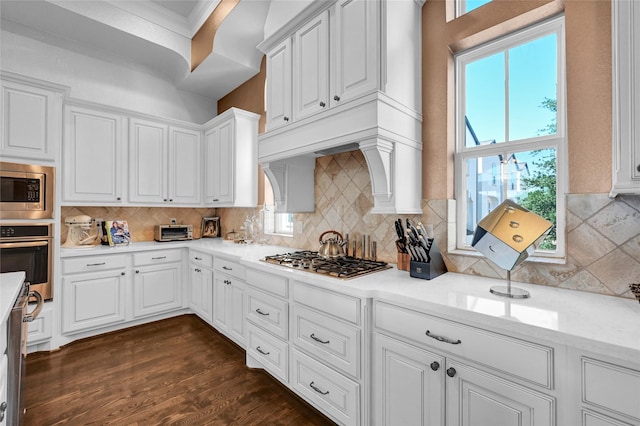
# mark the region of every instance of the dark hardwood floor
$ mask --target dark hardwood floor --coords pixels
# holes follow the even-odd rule
[[[185,315],[71,343],[57,352],[28,354],[25,392],[24,396],[27,409],[25,425],[29,426],[72,425],[163,425],[167,424],[216,425],[332,425],[332,422],[309,406],[264,372],[247,368],[243,351],[193,315]]]

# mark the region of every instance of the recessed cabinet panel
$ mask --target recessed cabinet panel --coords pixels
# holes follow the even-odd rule
[[[272,130],[282,126],[290,122],[291,116],[291,40],[287,38],[271,51],[267,55],[267,84],[266,82],[267,90],[266,124],[267,130]]]
[[[366,0],[341,0],[335,4],[335,21],[331,32],[335,35],[333,65],[333,73],[332,101],[334,105],[354,98],[377,88],[378,84],[377,71],[378,55],[378,34],[376,30],[377,12],[376,8],[380,6],[380,3]]]
[[[325,11],[295,33],[294,37],[295,53],[293,90],[295,119],[300,119],[320,111],[329,106],[329,42],[328,31],[329,25],[328,12]]]
[[[393,426],[397,425],[434,426],[444,426],[445,402],[444,398],[445,378],[445,359],[441,356],[418,348],[380,334],[375,333],[373,339],[374,352],[373,357],[374,373],[372,387],[374,416],[376,425]]]
[[[131,119],[130,123],[129,154],[130,187],[129,194],[130,202],[161,203],[165,201],[167,197],[166,185],[167,181],[167,163],[166,159],[168,132],[167,126],[157,123]]]
[[[65,109],[65,129],[64,133],[62,178],[63,182],[63,201],[74,201],[122,203],[122,184],[123,176],[122,157],[123,116],[79,107],[72,106]]]
[[[180,308],[182,304],[181,293],[182,283],[181,264],[177,263],[172,264],[140,267],[135,269],[134,280],[134,317],[139,317],[152,314],[164,312]]]
[[[584,357],[580,360],[582,364],[582,401],[607,410],[630,417],[640,422],[640,371],[635,370]]]
[[[200,174],[201,153],[200,132],[191,130],[174,128],[170,128],[169,155],[169,169],[168,196],[172,203],[199,204],[201,199]]]

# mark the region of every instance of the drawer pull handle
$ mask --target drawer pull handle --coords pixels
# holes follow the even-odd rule
[[[447,375],[452,378],[456,375],[457,371],[452,367],[451,367],[447,369],[446,372]]]
[[[331,342],[328,340],[324,341],[315,336],[315,335],[313,332],[310,336],[312,339],[320,343],[324,344],[328,344]]]
[[[201,258],[196,256],[194,259],[197,260],[204,260]]]
[[[314,386],[314,382],[312,381],[309,385],[313,390],[322,395],[326,395],[329,394],[329,391],[323,391],[316,386]]]
[[[270,314],[271,313],[267,312],[266,313],[260,310],[262,309],[258,308],[254,311],[261,315],[265,316],[269,316]]]
[[[434,371],[437,371],[439,369],[440,365],[438,362],[435,361],[430,364],[430,368]]]
[[[264,352],[260,347],[259,345],[256,349],[260,354],[264,355],[268,355],[271,353],[269,352]]]
[[[441,342],[443,342],[455,345],[463,343],[459,339],[455,341],[446,337],[441,336],[437,335],[431,333],[430,330],[427,330],[426,333],[427,336]]]
[[[166,259],[166,256],[161,256],[157,257],[152,257],[152,260],[155,260]]]
[[[221,267],[225,270],[232,271],[233,269],[233,268],[225,266]]]
[[[87,264],[86,266],[90,267],[95,266],[101,266],[106,264],[106,262],[101,262],[99,263],[95,263]]]

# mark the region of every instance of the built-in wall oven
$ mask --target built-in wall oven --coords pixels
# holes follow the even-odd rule
[[[52,278],[52,258],[53,248],[52,244],[53,236],[53,224],[33,223],[0,223],[0,273],[24,271],[26,275],[26,281],[31,282],[31,290],[38,291],[45,301],[53,299]]]

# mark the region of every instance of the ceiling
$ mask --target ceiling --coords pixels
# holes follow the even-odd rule
[[[2,29],[100,59],[119,60],[123,63],[138,67],[145,67],[150,72],[162,74],[171,79],[178,88],[218,100],[258,72],[263,54],[255,47],[264,39],[264,25],[271,0],[248,0],[239,2],[219,27],[214,40],[213,52],[194,71],[190,71],[191,39],[221,0],[84,0],[80,1],[60,0],[0,0],[0,12]]]

